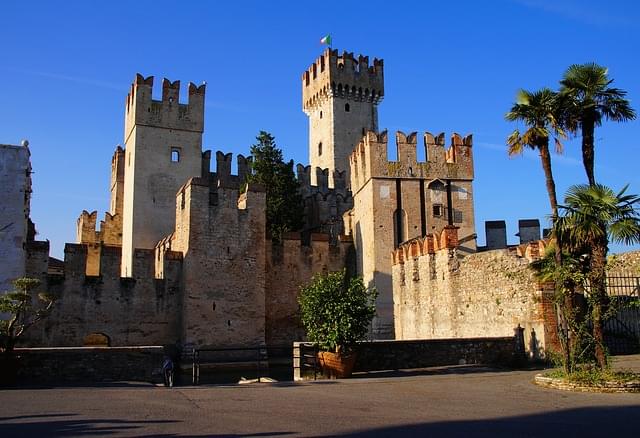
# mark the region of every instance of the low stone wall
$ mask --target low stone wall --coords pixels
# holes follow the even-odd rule
[[[565,379],[547,377],[541,374],[535,376],[534,381],[537,385],[554,389],[581,392],[617,393],[640,393],[640,381],[620,382],[606,382],[601,384],[591,385],[587,385],[568,381]]]
[[[141,381],[158,383],[162,381],[161,369],[165,350],[160,346],[142,346],[140,347],[90,347],[22,348],[16,349],[16,353],[19,357],[19,365],[18,378],[20,382],[29,383],[91,382],[118,381]]]
[[[524,347],[521,336],[519,342],[515,336],[511,337],[460,339],[409,340],[398,340],[362,342],[358,344],[358,352],[354,372],[384,371],[452,365],[475,364],[480,364],[504,366],[513,366],[525,360],[524,353]],[[316,347],[312,343],[295,342],[294,347],[294,380],[314,379],[314,369],[317,365],[315,358]]]

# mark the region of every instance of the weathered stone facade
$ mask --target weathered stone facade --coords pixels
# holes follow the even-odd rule
[[[377,106],[384,96],[384,69],[382,60],[374,59],[371,66],[367,56],[354,57],[353,53],[344,52],[340,56],[337,50],[328,49],[302,74],[302,88],[303,110],[309,117],[309,158],[311,166],[329,170],[329,187],[334,187],[334,171],[345,172],[347,184],[349,180],[349,156],[366,131],[378,131]],[[315,184],[317,175],[311,174],[311,179]]]
[[[553,286],[547,287],[537,281],[529,263],[540,255],[544,243],[539,241],[509,249],[495,250],[468,255],[461,254],[454,241],[428,236],[404,244],[395,251],[393,271],[396,339],[422,339],[496,337],[513,335],[515,327],[524,327],[525,345],[530,357],[541,358],[548,342],[553,342],[554,315],[547,313],[553,293]]]
[[[525,329],[527,349],[533,357],[557,341],[551,326],[556,314],[546,290],[534,278],[527,265],[541,250],[538,242],[514,248],[477,253],[472,184],[474,179],[472,137],[453,134],[447,149],[444,134],[423,136],[426,161],[417,161],[418,134],[396,133],[397,161],[387,160],[388,132],[377,133],[377,106],[384,94],[383,62],[375,59],[370,66],[367,57],[327,50],[302,76],[303,108],[310,118],[310,166],[297,165],[297,175],[304,204],[305,224],[300,232],[287,235],[281,245],[274,245],[266,235],[265,192],[259,185],[242,188],[251,160],[237,155],[237,175],[231,175],[232,154],[215,153],[215,172],[210,172],[211,151],[202,151],[205,85],[188,84],[189,103],[179,103],[179,82],[163,81],[162,101],[152,100],[153,77],[137,75],[126,101],[124,147],[118,146],[111,161],[110,208],[96,230],[98,213],[83,211],[77,223],[77,244],[66,244],[64,270],[55,276],[48,273],[48,243],[19,240],[17,235],[9,239],[21,264],[17,270],[43,280],[43,286],[60,297],[50,318],[30,332],[29,345],[78,346],[95,337],[107,336],[113,346],[160,344],[188,347],[282,346],[303,338],[297,299],[300,287],[318,273],[343,269],[363,275],[366,284],[378,288],[377,315],[370,332],[377,339],[512,337],[518,324]],[[28,214],[27,167],[13,169],[8,193],[16,199],[11,210],[24,225]],[[505,223],[495,223],[486,244],[506,247]],[[521,240],[535,240],[540,230],[536,221],[521,222]],[[629,261],[640,266],[640,257]]]
[[[22,146],[0,145],[0,204],[2,211],[0,218],[0,294],[12,289],[12,281],[25,275],[29,221],[31,186],[31,176],[30,153],[27,141]]]
[[[126,102],[124,138],[125,146],[124,196],[122,243],[123,250],[122,277],[130,277],[136,274],[132,270],[134,250],[138,248],[153,248],[156,243],[172,231],[175,223],[174,210],[174,197],[179,188],[191,177],[207,176],[209,172],[207,167],[203,173],[202,135],[204,128],[204,113],[205,85],[196,86],[191,82],[188,87],[189,95],[187,105],[179,102],[180,81],[162,80],[162,101],[152,100],[153,77],[144,78],[137,74]]]
[[[353,235],[357,253],[358,271],[367,285],[378,288],[377,314],[373,328],[376,338],[394,338],[394,317],[391,251],[403,242],[432,233],[440,233],[448,226],[458,226],[461,234],[459,241],[459,251],[470,253],[476,251],[472,185],[473,175],[472,140],[470,135],[463,139],[457,134],[453,134],[450,148],[445,150],[443,133],[435,137],[429,133],[424,134],[427,162],[417,161],[417,133],[406,135],[400,131],[395,135],[399,161],[387,161],[387,133],[368,132],[350,156],[351,172],[351,185],[354,201],[354,209],[346,215],[348,233]]]

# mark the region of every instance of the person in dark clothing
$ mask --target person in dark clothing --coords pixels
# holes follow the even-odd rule
[[[174,368],[174,364],[172,360],[169,356],[165,356],[162,368],[163,372],[164,382],[165,387],[173,387]]]

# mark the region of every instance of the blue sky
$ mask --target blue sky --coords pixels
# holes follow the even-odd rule
[[[378,110],[381,129],[474,134],[476,223],[480,243],[484,242],[484,220],[507,219],[509,241],[515,244],[518,218],[545,218],[549,209],[539,158],[534,154],[508,159],[504,140],[516,126],[503,120],[519,88],[556,87],[567,65],[594,61],[608,67],[616,86],[625,89],[636,110],[640,110],[640,57],[640,3],[629,1],[496,0],[488,2],[295,1],[230,2],[180,1],[39,2],[4,0],[0,9],[0,143],[18,144],[25,137],[31,142],[34,188],[31,212],[41,239],[51,240],[53,256],[62,257],[64,242],[75,241],[75,222],[82,209],[107,211],[110,159],[116,145],[123,142],[124,99],[136,72],[172,80],[207,82],[204,148],[246,154],[259,129],[273,132],[287,159],[307,164],[307,118],[301,110],[301,74],[323,50],[318,39],[330,32],[334,47],[385,59],[385,98]],[[617,189],[629,182],[632,193],[640,193],[637,146],[640,135],[640,121],[623,124],[607,123],[596,131],[596,179]],[[572,184],[585,182],[577,140],[565,142],[565,155],[552,157],[560,195]]]

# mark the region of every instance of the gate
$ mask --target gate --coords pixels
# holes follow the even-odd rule
[[[617,310],[612,317],[605,321],[604,326],[604,332],[605,342],[611,355],[631,354],[640,353],[640,277],[630,276],[611,276],[607,278],[607,293],[611,300],[612,306]]]

